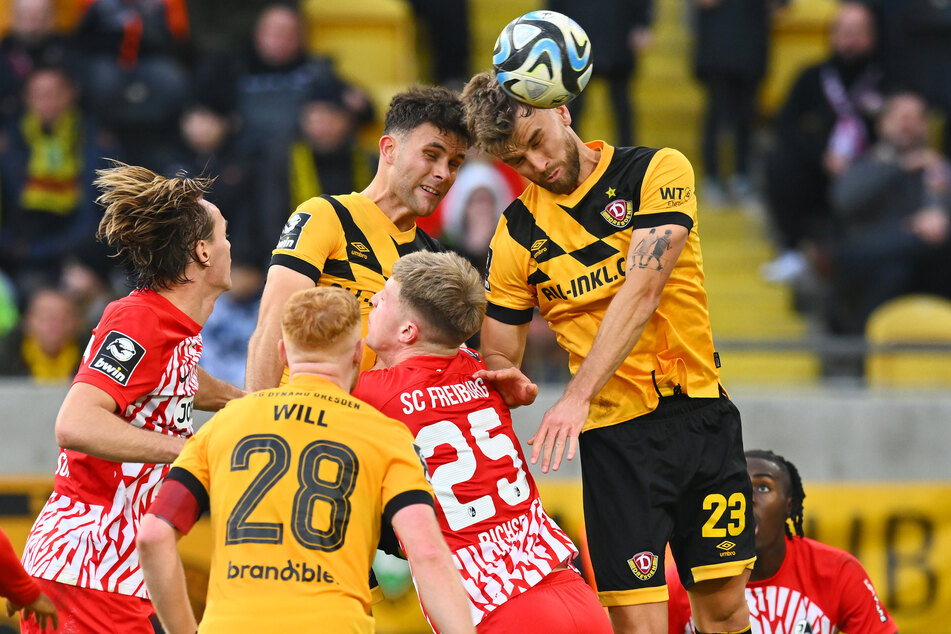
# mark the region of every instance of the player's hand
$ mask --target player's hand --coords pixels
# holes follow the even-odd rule
[[[532,404],[538,394],[538,386],[534,383],[516,367],[512,366],[501,370],[481,370],[472,375],[476,378],[481,378],[490,383],[495,390],[501,395],[506,405],[511,408]]]
[[[56,607],[48,597],[41,593],[37,599],[27,606],[19,606],[13,603],[8,599],[6,603],[7,616],[10,617],[16,612],[22,609],[21,619],[29,619],[32,615],[41,630],[45,630],[49,622],[53,630],[58,629],[58,615]]]
[[[587,418],[590,405],[588,401],[565,394],[556,404],[545,413],[540,426],[535,435],[526,442],[533,447],[530,464],[536,464],[540,456],[542,460],[541,471],[547,473],[550,465],[553,470],[558,470],[563,456],[568,460],[573,459],[577,448],[578,438]]]

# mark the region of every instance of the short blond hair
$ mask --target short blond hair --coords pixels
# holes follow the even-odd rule
[[[359,335],[359,328],[362,322],[359,305],[356,299],[346,290],[336,287],[317,287],[298,291],[292,294],[285,305],[281,320],[282,334],[285,343],[296,349],[307,352],[317,352],[349,345],[353,334]]]
[[[436,253],[421,251],[404,256],[395,263],[392,270],[392,277],[400,286],[400,300],[418,315],[430,328],[430,336],[439,343],[455,346],[459,345],[478,331],[484,318],[487,299],[480,274],[467,260],[452,252]]]
[[[463,90],[462,99],[472,144],[493,155],[500,156],[511,150],[514,144],[515,125],[517,118],[531,116],[535,109],[531,106],[519,102],[504,92],[494,72],[486,71],[473,76]]]

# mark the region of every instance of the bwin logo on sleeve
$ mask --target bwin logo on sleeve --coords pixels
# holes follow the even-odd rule
[[[282,229],[282,233],[277,244],[276,249],[294,250],[299,242],[303,228],[311,218],[311,214],[301,212],[297,212],[290,217]]]
[[[111,331],[105,338],[98,352],[88,366],[108,376],[121,385],[126,387],[133,372],[146,353],[145,348],[130,337],[118,331]]]

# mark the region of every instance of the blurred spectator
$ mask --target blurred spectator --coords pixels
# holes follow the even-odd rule
[[[887,43],[884,53],[889,75],[893,83],[923,95],[932,107],[940,111],[944,120],[942,148],[946,156],[951,156],[951,66],[948,62],[951,58],[951,3],[944,0],[878,0]]]
[[[48,383],[67,382],[72,378],[78,367],[82,351],[80,336],[80,322],[75,304],[64,292],[51,288],[42,288],[33,294],[29,301],[22,323],[7,336],[0,345],[0,374],[5,375],[29,376],[38,382]]]
[[[758,87],[766,72],[772,15],[786,1],[780,0],[696,0],[696,32],[693,53],[693,69],[706,90],[706,110],[703,123],[702,148],[705,176],[701,191],[707,204],[720,205],[728,202],[727,189],[737,202],[747,202],[753,194],[750,178],[750,159],[753,127],[757,119],[756,103]],[[724,131],[732,132],[733,165],[732,176],[720,166],[721,136]]]
[[[240,116],[243,136],[247,143],[272,146],[283,144],[285,149],[296,134],[300,109],[315,85],[336,78],[331,61],[327,58],[310,55],[305,48],[302,17],[294,7],[280,3],[272,3],[262,10],[254,26],[251,47],[236,58],[212,60],[205,63],[199,73],[199,84],[208,84],[206,90],[214,91],[216,98],[234,106]],[[364,93],[349,86],[343,97],[361,124],[373,119],[372,105]]]
[[[216,177],[208,196],[219,208],[228,222],[228,232],[235,258],[251,261],[263,268],[269,260],[271,245],[260,236],[277,234],[278,229],[265,230],[260,221],[263,206],[257,174],[262,162],[261,153],[238,142],[234,115],[213,105],[195,103],[184,110],[179,122],[180,142],[174,159],[161,170],[169,177],[183,170],[190,174],[200,174]]]
[[[19,291],[26,295],[38,286],[57,283],[64,262],[69,258],[86,256],[95,252],[94,236],[97,220],[92,183],[95,168],[104,166],[103,157],[114,153],[101,144],[95,129],[81,114],[76,104],[76,88],[63,68],[37,68],[27,79],[25,94],[26,111],[6,132],[0,157],[0,202],[3,211],[0,227],[0,264],[11,277]]]
[[[807,69],[796,80],[775,121],[775,144],[766,161],[766,200],[781,255],[763,267],[763,276],[770,281],[792,282],[805,273],[807,266],[800,248],[830,234],[833,224],[828,199],[829,182],[867,149],[872,139],[872,120],[882,103],[882,73],[874,58],[876,41],[873,16],[865,4],[849,1],[842,3],[832,25],[831,36],[832,55],[830,59]]]
[[[466,161],[460,169],[456,181],[442,204],[443,224],[441,239],[466,258],[484,275],[489,245],[504,210],[521,192],[523,188],[513,184],[495,163],[492,157],[471,147]]]
[[[65,265],[60,281],[60,288],[75,303],[81,324],[80,328],[81,332],[91,332],[101,318],[104,309],[111,302],[129,293],[131,287],[126,281],[121,267],[111,267],[109,271],[97,271],[77,261],[70,261]],[[117,278],[113,284],[113,278]]]
[[[71,62],[69,41],[66,36],[54,32],[54,14],[52,0],[14,0],[10,5],[12,16],[11,29],[0,43],[0,122],[5,123],[21,114],[21,96],[26,79],[36,66],[62,65]]]
[[[914,93],[899,93],[889,98],[877,124],[880,140],[868,154],[844,172],[833,185],[831,201],[843,227],[843,238],[835,241],[830,252],[833,284],[830,324],[835,331],[856,334],[863,332],[866,319],[875,308],[889,299],[911,292],[935,293],[951,297],[951,285],[947,273],[951,260],[951,240],[949,234],[951,207],[951,165],[936,151],[928,147],[927,107],[923,99]]]
[[[76,34],[85,69],[83,77],[84,97],[91,111],[101,123],[117,133],[131,162],[155,168],[165,159],[174,139],[175,124],[188,92],[188,76],[176,58],[177,49],[187,37],[187,25],[166,9],[177,4],[160,0],[93,0],[82,16]]]
[[[200,364],[207,372],[234,385],[243,385],[247,358],[247,343],[256,326],[259,305],[264,282],[263,269],[255,262],[233,260],[231,272],[232,285],[230,290],[219,297],[215,304],[214,310],[202,329],[203,350]]]
[[[469,70],[470,44],[469,25],[469,0],[454,0],[450,3],[443,0],[408,0],[417,20],[424,28],[425,34],[430,44],[429,51],[432,62],[434,83],[460,91],[471,74]]]
[[[601,77],[607,83],[616,130],[614,145],[631,146],[635,143],[634,110],[631,100],[630,82],[636,67],[636,57],[650,42],[650,26],[652,18],[653,0],[587,0],[580,2],[573,0],[548,0],[547,4],[549,9],[565,14],[577,22],[584,30],[593,44],[593,77]],[[581,120],[585,96],[583,92],[568,104],[572,117],[577,123]]]
[[[376,170],[375,160],[358,145],[357,113],[351,110],[345,100],[347,86],[339,80],[332,79],[318,83],[313,87],[301,109],[299,117],[299,136],[290,148],[282,176],[289,193],[285,207],[285,217],[276,225],[270,228],[266,235],[277,234],[289,214],[301,203],[313,197],[334,192],[362,191],[370,182]]]
[[[262,203],[257,215],[265,227],[275,227],[271,235],[277,235],[289,215],[287,188],[287,179],[283,176],[289,149],[297,133],[302,105],[318,86],[341,81],[336,75],[329,59],[308,54],[305,48],[302,18],[296,8],[280,3],[272,3],[263,9],[254,26],[252,46],[236,58],[209,60],[203,63],[196,76],[197,84],[204,100],[221,104],[219,108],[234,107],[240,119],[239,143],[249,151],[262,150],[261,162],[257,165],[255,177]],[[359,126],[373,119],[373,107],[365,93],[347,84],[342,98]]]

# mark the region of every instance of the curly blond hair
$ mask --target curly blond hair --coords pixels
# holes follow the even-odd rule
[[[113,167],[97,170],[95,184],[102,192],[97,201],[105,210],[97,231],[97,238],[116,249],[116,255],[124,260],[130,268],[137,289],[167,289],[176,284],[189,283],[186,271],[190,261],[198,262],[195,248],[200,240],[211,240],[214,224],[212,217],[199,202],[208,191],[214,179],[198,177],[193,179],[182,173],[172,178],[163,177],[146,168],[113,161]]]
[[[515,125],[517,117],[528,117],[534,112],[534,107],[517,101],[502,90],[494,72],[486,71],[473,76],[464,88],[462,96],[471,142],[478,147],[495,156],[500,156],[513,149]]]

